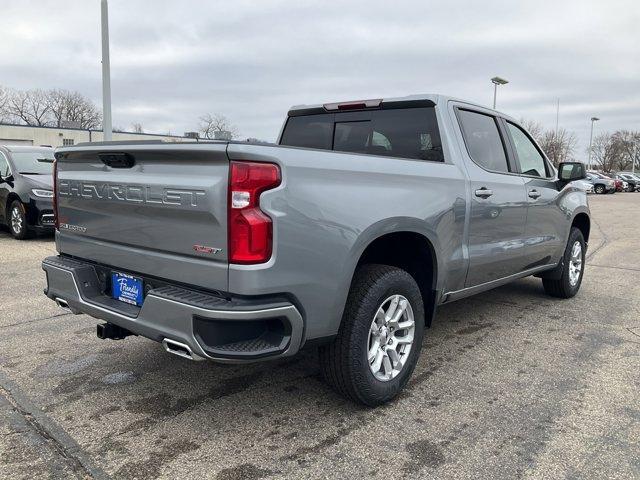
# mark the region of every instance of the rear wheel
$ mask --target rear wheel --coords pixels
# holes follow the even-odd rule
[[[26,211],[24,205],[19,200],[15,200],[11,205],[9,210],[8,221],[9,230],[14,238],[19,239],[25,239],[28,233],[26,219]]]
[[[561,276],[557,279],[543,279],[543,285],[546,293],[552,296],[560,298],[572,298],[578,291],[582,281],[585,264],[586,246],[582,232],[574,226],[571,230],[568,243],[564,252]]]
[[[340,393],[355,401],[371,406],[380,405],[393,399],[405,386],[415,367],[420,353],[425,321],[422,297],[418,286],[413,277],[405,271],[395,267],[380,265],[366,265],[358,269],[354,277],[339,332],[333,342],[320,348],[321,369],[325,380]]]

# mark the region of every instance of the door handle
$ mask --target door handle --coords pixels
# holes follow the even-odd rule
[[[493,195],[493,191],[486,188],[487,187],[482,187],[482,188],[475,190],[475,196],[482,198],[487,198]]]
[[[531,190],[528,194],[529,197],[535,200],[541,196],[541,192],[540,194],[537,190]]]

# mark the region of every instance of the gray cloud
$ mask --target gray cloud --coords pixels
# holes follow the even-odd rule
[[[238,1],[234,2],[110,0],[110,15],[114,124],[125,126],[140,121],[147,130],[179,133],[196,128],[198,117],[207,112],[223,112],[237,124],[243,135],[274,140],[288,107],[294,104],[408,95],[415,93],[444,93],[487,105],[492,101],[492,86],[488,79],[497,74],[511,81],[499,91],[498,108],[515,117],[532,118],[551,128],[555,123],[555,101],[561,98],[560,125],[577,132],[581,154],[588,141],[590,116],[601,116],[598,130],[640,129],[640,5],[633,1],[572,1],[482,2],[370,1]],[[4,1],[3,6],[3,27],[0,32],[0,84],[16,88],[75,88],[101,104],[99,6],[98,0]]]

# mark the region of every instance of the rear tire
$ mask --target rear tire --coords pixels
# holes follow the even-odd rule
[[[576,295],[581,285],[585,266],[586,246],[582,232],[578,228],[572,227],[562,261],[562,272],[560,278],[556,279],[547,279],[543,278],[543,286],[547,294],[559,298],[570,298]]]
[[[357,270],[354,276],[338,335],[331,343],[320,348],[320,360],[323,377],[335,390],[354,401],[370,406],[381,405],[391,400],[404,388],[414,369],[420,353],[425,324],[423,303],[420,289],[411,275],[399,268],[382,265],[364,265]],[[392,318],[399,314],[397,321],[385,322],[385,318]],[[413,340],[406,351],[410,331]],[[412,315],[414,324],[409,320]]]
[[[26,211],[24,205],[18,200],[14,200],[11,205],[8,212],[8,226],[11,234],[15,239],[22,240],[27,238],[28,233],[26,217]]]

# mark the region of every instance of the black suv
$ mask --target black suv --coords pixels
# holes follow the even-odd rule
[[[24,239],[32,232],[52,232],[54,228],[53,202],[53,171],[54,149],[46,147],[16,146],[0,146],[0,222],[7,225],[12,235],[17,239]]]

